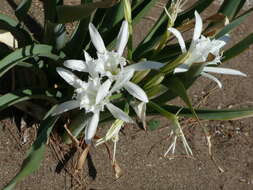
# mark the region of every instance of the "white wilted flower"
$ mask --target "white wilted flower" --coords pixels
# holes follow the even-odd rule
[[[64,80],[75,88],[75,92],[72,100],[63,103],[57,106],[54,110],[52,115],[57,115],[62,113],[76,108],[80,108],[80,109],[84,108],[86,112],[92,112],[93,114],[89,121],[88,125],[85,131],[85,140],[87,144],[90,144],[92,139],[94,136],[98,125],[100,112],[104,110],[104,106],[108,109],[115,118],[118,118],[126,122],[133,122],[133,120],[123,111],[119,108],[110,103],[109,98],[113,92],[110,90],[112,82],[108,79],[104,82],[102,84],[100,78],[89,78],[87,83],[81,80],[71,72],[65,69],[61,68],[57,68],[58,73]]]
[[[168,10],[167,11],[166,6],[164,9],[170,20],[170,25],[173,26],[176,20],[178,13],[182,12],[182,7],[186,4],[187,0],[172,0],[171,4]]]
[[[188,53],[189,57],[185,60],[183,64],[174,69],[174,73],[179,73],[188,71],[190,67],[193,63],[205,63],[201,75],[206,77],[216,82],[221,89],[222,85],[221,82],[215,77],[208,72],[215,73],[233,75],[237,75],[246,76],[245,74],[237,70],[226,68],[220,68],[215,66],[221,62],[221,56],[220,51],[223,46],[225,46],[227,39],[227,35],[220,39],[215,39],[211,40],[210,38],[201,35],[203,24],[202,20],[200,16],[196,10],[195,12],[195,25],[194,32],[191,44],[187,52],[185,43],[181,34],[177,29],[173,28],[168,28],[168,30],[174,34],[178,40],[180,46],[183,53]],[[209,60],[209,56],[211,56],[212,60]]]
[[[176,115],[174,119],[172,119],[172,130],[170,134],[170,137],[172,137],[172,143],[169,147],[167,151],[165,152],[164,157],[166,157],[170,151],[172,154],[172,156],[174,156],[176,147],[177,139],[180,138],[183,144],[185,151],[188,156],[192,156],[193,154],[191,149],[189,145],[188,144],[181,127],[177,117]]]

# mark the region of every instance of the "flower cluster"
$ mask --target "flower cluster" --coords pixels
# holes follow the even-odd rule
[[[184,63],[175,68],[174,73],[179,73],[188,71],[191,65],[195,63],[204,63],[203,72],[202,70],[201,75],[210,79],[216,82],[221,89],[222,85],[221,82],[215,77],[209,73],[227,74],[232,75],[237,75],[246,76],[245,74],[239,71],[233,69],[216,67],[221,61],[221,56],[220,52],[222,48],[226,45],[226,43],[229,38],[228,36],[224,36],[219,39],[211,39],[202,35],[201,36],[202,31],[203,23],[201,18],[197,11],[195,11],[195,25],[194,32],[191,44],[187,52],[185,43],[181,34],[177,29],[173,28],[168,28],[169,31],[175,35],[178,40],[182,53],[187,53],[189,54],[188,58],[184,62]]]
[[[57,106],[52,115],[56,115],[76,108],[85,109],[86,113],[91,112],[92,114],[85,131],[85,140],[87,144],[90,144],[92,139],[95,135],[99,120],[100,113],[106,107],[114,117],[125,122],[133,122],[133,120],[123,111],[110,102],[110,97],[114,94],[124,89],[130,94],[142,102],[146,103],[148,102],[148,98],[145,92],[136,84],[130,81],[133,76],[135,71],[140,71],[148,69],[158,69],[164,65],[160,63],[147,61],[127,66],[127,61],[122,55],[128,40],[128,23],[124,20],[117,38],[116,51],[108,51],[99,33],[92,23],[89,24],[89,29],[91,40],[97,51],[97,58],[95,59],[90,56],[87,52],[84,51],[85,61],[79,60],[67,60],[62,64],[66,67],[76,71],[88,73],[88,80],[84,81],[79,78],[69,70],[62,68],[57,68],[57,72],[64,80],[75,88],[73,99]]]

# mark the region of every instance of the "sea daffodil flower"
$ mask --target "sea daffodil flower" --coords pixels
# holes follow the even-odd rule
[[[98,59],[92,59],[86,51],[85,54],[85,62],[80,60],[67,60],[64,62],[64,66],[77,71],[85,72],[89,73],[92,77],[97,76],[105,77],[109,78],[112,82],[116,81],[112,91],[118,91],[124,88],[133,96],[138,99],[144,102],[149,102],[145,92],[137,85],[129,80],[133,77],[135,71],[140,71],[150,69],[160,69],[163,65],[162,63],[150,61],[145,61],[127,66],[126,58],[122,57],[123,52],[128,40],[128,23],[124,20],[117,38],[116,51],[108,51],[105,47],[103,40],[99,33],[92,23],[89,24],[89,29],[91,40],[97,51]]]
[[[215,73],[233,75],[237,75],[246,76],[245,74],[237,70],[226,68],[220,68],[215,66],[221,62],[220,50],[226,44],[226,40],[222,39],[214,39],[212,40],[208,37],[201,35],[203,24],[202,20],[200,16],[196,10],[195,12],[195,25],[194,32],[191,44],[187,51],[185,43],[181,34],[177,29],[173,28],[168,28],[169,31],[175,35],[178,40],[180,46],[183,53],[188,53],[189,57],[185,60],[183,64],[175,68],[174,73],[179,73],[188,71],[190,67],[193,63],[205,63],[201,75],[206,77],[216,82],[221,89],[222,85],[221,82],[215,77],[208,72]],[[212,60],[207,59],[211,54]]]
[[[100,78],[88,78],[88,82],[84,82],[71,72],[65,69],[61,68],[57,68],[58,73],[64,80],[75,88],[73,100],[68,101],[61,104],[56,107],[51,115],[57,115],[62,113],[76,108],[80,108],[80,109],[84,108],[87,113],[92,112],[93,114],[89,121],[85,131],[85,140],[87,144],[90,144],[93,137],[94,137],[99,121],[100,111],[103,111],[105,106],[109,110],[114,117],[122,120],[126,122],[133,122],[133,120],[123,111],[119,108],[110,103],[109,98],[113,92],[110,90],[112,83],[109,79],[102,83],[101,82]]]

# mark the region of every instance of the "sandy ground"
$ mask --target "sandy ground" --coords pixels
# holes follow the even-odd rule
[[[218,165],[224,169],[223,173],[220,172],[211,160],[207,153],[207,148],[203,134],[201,130],[196,124],[188,122],[184,131],[194,154],[194,159],[181,157],[183,148],[178,144],[177,154],[178,158],[171,160],[163,158],[163,154],[171,143],[166,137],[170,131],[170,125],[164,120],[159,117],[155,118],[161,120],[162,125],[160,129],[152,132],[145,132],[140,130],[135,126],[126,125],[120,137],[117,152],[117,160],[123,171],[123,176],[115,181],[114,173],[109,159],[105,149],[103,146],[91,149],[91,160],[89,160],[89,166],[94,165],[95,169],[92,170],[87,164],[80,182],[87,184],[86,188],[91,190],[100,189],[132,189],[187,190],[212,190],[216,189],[225,190],[236,190],[240,189],[247,190],[253,189],[253,126],[251,118],[237,121],[203,122],[212,134],[213,151]],[[253,105],[253,51],[252,47],[240,56],[224,64],[225,67],[234,68],[246,73],[249,77],[245,78],[228,76],[218,76],[224,85],[223,89],[217,89],[202,103],[201,107],[212,108],[229,108],[248,107]],[[0,188],[4,186],[16,173],[20,167],[30,143],[19,146],[20,138],[17,129],[9,120],[1,121],[0,132]],[[40,170],[17,185],[15,189],[20,190],[27,190],[31,189],[46,190],[70,189],[71,182],[75,181],[67,172],[63,171],[59,174],[55,172],[58,162],[51,145],[47,149],[46,156],[41,166]],[[200,78],[189,91],[193,99],[195,105],[202,99],[204,95],[216,86],[213,82]],[[232,33],[232,40],[230,45],[237,42],[242,38],[253,32],[252,16],[248,20]],[[146,19],[141,23],[143,24],[134,29],[137,35],[136,42],[140,40],[152,23],[151,19]],[[10,15],[14,15],[7,1],[2,1],[0,8],[0,12],[8,13]],[[215,11],[219,1],[215,1],[214,4],[201,16],[206,17]],[[149,14],[155,18],[160,9],[155,7]],[[101,126],[98,135],[101,136],[105,133],[107,126]],[[36,14],[36,9],[32,9],[32,14],[41,17],[40,14]],[[33,7],[40,6],[40,4],[36,5],[36,0]],[[30,133],[34,133],[33,128]]]

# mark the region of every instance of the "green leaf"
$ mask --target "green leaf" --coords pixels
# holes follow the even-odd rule
[[[198,115],[196,113],[194,108],[188,95],[185,87],[183,83],[176,77],[172,77],[169,81],[167,81],[168,83],[167,84],[170,89],[182,99],[189,108],[194,116],[195,118],[195,119],[199,120]]]
[[[244,4],[246,0],[225,0],[221,6],[218,12],[223,14],[229,18],[229,20],[236,16],[239,6],[241,6],[241,2],[242,3]]]
[[[18,90],[8,93],[4,95],[0,96],[0,111],[1,111],[17,103],[28,100],[33,99],[37,99],[46,100],[53,103],[56,103],[56,101],[53,94],[51,94],[51,92],[39,89],[24,89],[22,90]]]
[[[135,24],[139,22],[148,12],[155,4],[158,1],[154,0],[145,0],[139,4],[133,11],[132,14],[133,20],[133,24]]]
[[[47,22],[49,21],[53,23],[56,21],[56,12],[57,0],[44,0],[43,3],[44,9],[44,13],[45,21]],[[47,30],[47,26],[45,26],[45,30]]]
[[[250,9],[241,15],[236,18],[230,23],[223,28],[215,37],[217,39],[223,36],[228,33],[243,22],[248,16],[252,14],[253,10],[253,8]]]
[[[102,33],[105,32],[114,27],[123,20],[124,16],[124,11],[123,9],[124,3],[123,1],[119,1],[121,2],[119,3],[114,6],[110,8],[106,9],[105,13],[101,26],[100,25],[99,29]]]
[[[11,53],[13,50],[8,46],[4,43],[1,43],[0,41],[0,60],[4,57]]]
[[[222,62],[226,61],[238,55],[249,48],[250,45],[253,44],[253,33],[250,34],[245,38],[231,48],[225,51],[223,55],[224,59],[222,59]]]
[[[33,35],[33,36],[36,40],[41,42],[43,34],[43,29],[41,25],[36,19],[32,17],[28,14],[27,13],[31,5],[32,1],[33,0],[22,0],[19,4],[16,10],[15,9],[15,14],[19,21],[19,23],[21,23],[27,27],[25,28],[29,28],[28,29]]]
[[[188,71],[189,72],[179,73],[174,76],[178,77],[183,84],[186,90],[187,89],[188,89],[200,75],[203,69],[203,65],[199,64],[196,64],[192,65]],[[167,102],[177,97],[178,95],[178,94],[171,90],[169,86],[170,82],[169,82],[172,77],[175,77],[171,75],[166,75],[165,79],[163,80],[162,84],[166,86],[169,90],[160,96],[155,99],[154,101],[160,104],[163,103]]]
[[[20,170],[16,176],[2,189],[4,190],[10,190],[14,188],[17,183],[18,183],[26,177],[38,169],[39,169],[41,161],[43,160],[46,144],[51,132],[53,127],[57,121],[59,117],[59,116],[55,117],[49,117],[44,120],[41,124],[40,128],[38,132],[38,135],[35,141],[29,151],[28,151],[26,159],[23,162]]]
[[[55,39],[55,46],[54,46],[57,51],[59,51],[63,48],[65,47],[66,41],[66,32],[65,25],[61,24],[57,24],[55,27],[54,33]]]
[[[65,56],[63,53],[60,53],[60,55],[57,55],[52,52],[53,48],[52,46],[44,45],[30,45],[23,48],[18,49],[4,58],[0,61],[0,78],[4,74],[9,70],[20,62],[32,57],[37,56],[47,57],[56,61]]]
[[[86,48],[82,48],[85,46],[85,41],[89,41],[88,34],[88,26],[90,22],[91,18],[91,16],[88,16],[80,21],[72,34],[70,39],[63,50],[68,56],[73,58],[77,58],[83,53],[82,50]],[[87,0],[82,0],[81,2],[82,4],[89,3],[91,2],[89,1],[88,3]],[[75,51],[72,50],[75,49]]]
[[[25,29],[21,28],[21,27],[20,23],[8,16],[3,14],[0,14],[0,29],[5,30],[11,32],[13,36],[17,39],[19,47],[21,47],[32,43],[32,38],[28,32]]]
[[[33,0],[22,0],[20,4],[19,2],[19,4],[15,11],[15,14],[19,20],[23,20],[24,16],[26,16],[28,11],[30,8],[32,1]]]
[[[202,109],[195,109],[196,114],[197,114],[199,119],[206,120],[234,120],[251,117],[253,116],[253,108],[246,108],[244,109],[226,109],[222,110]],[[176,106],[168,105],[162,105],[163,108],[168,111],[175,114],[180,110],[181,110],[178,115],[180,116],[189,117],[194,117],[190,109]],[[157,114],[158,112],[153,109],[148,109],[148,113],[151,114]]]
[[[80,20],[89,16],[92,12],[98,8],[106,8],[111,7],[114,3],[114,1],[112,0],[106,0],[102,1],[93,3],[89,3],[82,5],[77,5],[73,6],[65,5],[57,6],[56,10],[57,12],[57,22],[59,23],[63,23],[72,22],[76,20]]]

